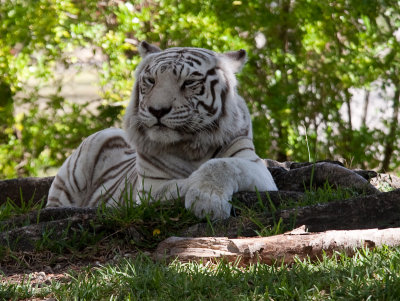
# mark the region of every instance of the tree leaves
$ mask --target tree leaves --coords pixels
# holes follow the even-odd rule
[[[289,0],[213,1],[171,0],[120,2],[111,1],[33,0],[4,0],[0,8],[0,70],[3,82],[11,92],[12,105],[0,127],[6,135],[1,136],[0,156],[6,161],[0,169],[0,177],[16,176],[15,166],[21,163],[18,175],[36,174],[38,166],[44,169],[59,165],[84,137],[103,127],[120,126],[123,109],[128,101],[134,79],[134,70],[140,59],[136,47],[142,39],[157,44],[162,48],[177,46],[203,47],[222,52],[244,48],[248,53],[248,62],[239,76],[241,93],[247,101],[252,112],[255,144],[259,155],[280,160],[336,159],[341,158],[355,166],[374,168],[382,161],[382,145],[394,148],[385,159],[385,169],[391,169],[400,165],[396,155],[399,151],[399,131],[395,116],[378,127],[358,128],[350,118],[356,109],[352,95],[355,88],[362,90],[378,89],[377,83],[383,84],[382,93],[387,95],[387,107],[395,108],[397,101],[383,89],[393,89],[399,74],[400,58],[399,32],[400,10],[398,1],[390,0],[375,2],[359,0],[320,1],[314,0]],[[54,83],[54,71],[61,66],[67,70],[89,66],[94,67],[99,74],[99,98],[90,104],[97,110],[86,110],[89,104],[81,104],[78,110],[59,95],[65,82],[59,82],[59,88],[52,97],[57,103],[48,99],[46,108],[35,110],[41,98],[38,93],[45,83]],[[23,103],[30,104],[21,123],[26,125],[19,135],[12,112]],[[75,53],[83,49],[93,51],[93,57],[86,61],[80,60]],[[46,159],[38,159],[46,148]],[[18,92],[23,92],[27,97],[20,99]],[[388,140],[388,128],[394,136]],[[33,91],[28,83],[36,82]],[[74,129],[66,134],[61,129]],[[48,132],[46,136],[38,134]]]

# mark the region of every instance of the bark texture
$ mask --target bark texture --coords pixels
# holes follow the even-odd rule
[[[252,219],[244,219],[240,217],[232,217],[223,221],[219,221],[214,224],[211,233],[208,223],[203,223],[197,224],[182,231],[179,235],[188,237],[215,236],[225,236],[229,237],[246,236],[258,236],[257,232],[260,231],[260,224],[266,227],[272,226],[282,219],[282,225],[289,229],[297,228],[304,225],[308,232],[318,232],[330,230],[342,230],[363,229],[400,227],[400,189],[393,191],[366,196],[362,196],[346,200],[332,202],[310,206],[284,210],[279,210],[275,212],[268,211],[256,217],[257,222]],[[259,202],[256,194],[246,193],[244,197],[239,197],[249,208]],[[282,201],[278,193],[268,192],[273,203],[278,203]],[[267,195],[261,194],[260,198],[267,208],[270,202]]]
[[[21,251],[30,252],[38,249],[38,244],[47,240],[47,244],[50,245],[52,241],[68,241],[77,240],[88,233],[95,235],[100,233],[103,235],[111,235],[118,234],[137,242],[141,241],[142,237],[133,225],[123,228],[119,225],[107,223],[103,215],[95,208],[61,208],[46,208],[41,210],[37,210],[21,216],[14,217],[6,221],[0,222],[0,246],[7,246],[14,251]]]
[[[375,171],[353,171],[342,166],[340,162],[335,161],[311,163],[299,163],[287,162],[281,163],[267,159],[265,161],[276,183],[279,190],[296,191],[303,191],[315,187],[323,187],[327,182],[335,187],[350,188],[357,190],[355,191],[364,192],[370,194],[380,192],[365,178],[371,178],[377,175]]]
[[[224,259],[230,262],[239,262],[243,265],[260,263],[271,264],[283,262],[287,264],[293,263],[296,257],[303,259],[309,258],[313,260],[322,258],[324,251],[329,257],[336,251],[344,252],[348,255],[352,255],[355,249],[364,247],[373,248],[385,245],[392,246],[400,246],[400,228],[380,230],[376,229],[345,231],[331,231],[320,233],[309,233],[302,231],[302,229],[285,234],[268,237],[246,238],[231,239],[226,237],[211,237],[193,238],[171,237],[159,244],[152,256],[157,260],[165,260],[170,261],[177,258],[181,261],[198,261],[203,262]]]
[[[12,179],[0,181],[0,205],[5,203],[7,199],[11,199],[16,205],[20,206],[22,201],[26,202],[30,201],[34,203],[38,203],[42,201],[46,202],[49,190],[54,177],[35,178],[30,177],[28,178],[22,178]]]

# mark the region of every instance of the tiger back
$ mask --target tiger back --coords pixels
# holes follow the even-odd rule
[[[235,51],[222,54],[200,48],[169,48],[164,51],[143,41],[138,48],[143,59],[136,69],[136,78],[130,102],[124,117],[124,130],[116,129],[108,129],[97,133],[87,138],[65,162],[58,173],[50,190],[47,206],[97,206],[101,201],[110,204],[123,200],[127,185],[131,187],[138,202],[143,194],[151,194],[154,199],[171,199],[179,197],[184,199],[186,208],[191,210],[200,218],[208,214],[214,219],[229,217],[231,206],[229,202],[233,193],[238,191],[277,190],[271,175],[261,159],[255,153],[252,138],[251,120],[245,101],[237,94],[235,73],[239,71],[245,62],[246,54],[244,50]]]

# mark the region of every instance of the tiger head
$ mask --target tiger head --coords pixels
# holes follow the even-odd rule
[[[246,52],[242,50],[220,54],[212,51],[200,48],[170,48],[163,51],[157,47],[146,42],[142,42],[139,47],[139,52],[143,59],[136,69],[136,78],[130,102],[124,118],[125,128],[132,143],[138,151],[156,155],[163,152],[174,151],[186,152],[195,159],[199,159],[211,150],[228,143],[238,136],[251,136],[251,128],[250,119],[247,107],[243,99],[237,94],[235,73],[240,70],[246,59]]]

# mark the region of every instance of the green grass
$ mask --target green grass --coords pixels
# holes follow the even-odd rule
[[[325,257],[319,262],[314,263],[297,260],[294,264],[269,266],[262,264],[245,267],[239,265],[220,262],[216,264],[178,263],[154,262],[143,254],[133,259],[124,259],[118,262],[100,267],[87,268],[80,272],[70,272],[70,277],[66,280],[37,285],[32,283],[29,278],[18,284],[4,282],[0,273],[0,300],[17,300],[33,298],[53,298],[60,300],[231,300],[400,300],[400,248],[388,248],[384,247],[376,250],[359,250],[353,258],[338,253],[332,258]],[[127,237],[121,237],[116,233],[108,237],[98,233],[83,231],[78,236],[53,240],[48,238],[46,231],[37,247],[38,250],[51,250],[57,254],[71,253],[85,257],[86,247],[90,249],[87,256],[91,256],[97,247],[104,248],[104,242],[114,248],[127,245],[136,250],[152,250],[158,242],[199,221],[183,207],[179,200],[174,204],[158,201],[142,200],[142,204],[138,205],[128,200],[122,205],[111,208],[99,207],[102,225],[118,226],[122,230],[134,227],[144,239],[138,245]],[[285,203],[284,208],[304,206],[357,196],[353,191],[340,189],[334,190],[327,184],[324,188],[308,191],[304,199],[299,203]],[[239,208],[242,215],[257,224],[257,216],[266,212],[272,214],[283,207],[276,208],[271,202],[265,204],[260,201],[252,208]],[[11,201],[0,207],[0,221],[35,209],[34,205],[28,202],[18,209]],[[278,234],[289,229],[278,220],[269,226],[260,224],[259,234],[265,236]],[[208,219],[205,220],[212,232],[215,224]],[[3,250],[8,258],[17,255],[8,250]]]
[[[71,273],[70,280],[65,283],[55,281],[40,288],[33,286],[27,281],[21,284],[11,284],[0,287],[0,299],[9,299],[14,300],[37,297],[52,297],[58,300],[400,300],[400,248],[389,249],[385,247],[373,251],[360,249],[353,258],[338,253],[332,258],[325,257],[319,262],[298,261],[290,266],[269,266],[261,264],[243,268],[238,265],[221,262],[214,264],[204,264],[174,262],[170,264],[154,262],[145,256],[140,256],[135,259],[123,260],[117,264],[89,269],[80,273]]]
[[[41,202],[35,203],[33,200],[34,196],[32,196],[32,198],[27,201],[26,202],[23,198],[22,194],[21,192],[20,201],[20,205],[17,205],[14,201],[9,198],[8,197],[6,202],[0,205],[0,222],[9,218],[13,216],[18,215],[24,214],[34,210],[38,210],[44,208],[45,203],[43,198]],[[0,227],[0,231],[2,230]]]
[[[281,209],[294,208],[299,207],[310,206],[312,205],[326,203],[338,200],[343,200],[355,197],[360,196],[360,193],[356,192],[356,191],[349,188],[333,188],[329,183],[325,183],[323,187],[321,187],[310,189],[306,189],[304,197],[300,202],[289,202],[283,206],[281,206]]]

